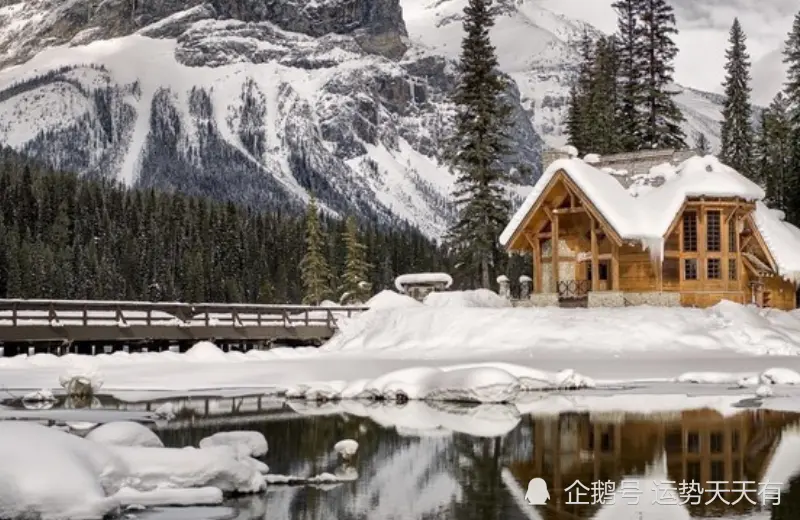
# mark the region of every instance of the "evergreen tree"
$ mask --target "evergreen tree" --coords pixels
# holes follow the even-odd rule
[[[730,46],[725,53],[727,61],[725,66],[726,74],[723,84],[725,95],[725,101],[722,112],[723,116],[721,127],[721,160],[747,177],[753,177],[753,136],[751,122],[752,109],[750,101],[750,59],[746,47],[746,37],[737,17],[730,30],[729,42]]]
[[[510,205],[505,195],[502,182],[506,176],[499,159],[507,152],[505,129],[508,125],[509,109],[502,99],[507,84],[497,71],[497,57],[489,36],[489,29],[494,23],[490,0],[470,0],[464,10],[464,35],[459,66],[459,80],[453,97],[458,108],[450,161],[458,176],[454,195],[459,214],[456,222],[448,232],[448,242],[458,258],[458,267],[484,288],[490,288],[492,272],[500,253],[497,239],[508,221]]]
[[[790,105],[791,135],[791,166],[792,176],[788,180],[786,189],[793,195],[787,213],[787,219],[796,224],[800,224],[800,11],[795,18],[785,46],[784,62],[787,66],[787,81],[785,87],[785,93]]]
[[[620,141],[619,128],[617,77],[619,65],[618,52],[615,38],[600,37],[596,43],[595,58],[592,69],[592,73],[589,98],[589,122],[587,132],[589,136],[590,147],[585,151],[603,154],[611,154],[620,151],[621,145]]]
[[[326,237],[320,225],[319,212],[315,199],[313,197],[308,204],[306,216],[306,232],[305,237],[306,251],[300,263],[302,281],[304,289],[303,303],[317,305],[330,295],[332,276],[324,251],[326,243]]]
[[[685,135],[680,125],[685,120],[674,99],[676,92],[672,90],[674,68],[673,63],[679,49],[672,38],[678,33],[673,8],[664,0],[647,0],[642,2],[638,14],[641,20],[641,53],[636,57],[644,72],[642,80],[642,96],[644,123],[640,147],[644,149],[657,148],[686,148]]]
[[[360,242],[357,222],[353,216],[346,218],[343,240],[346,251],[344,267],[340,289],[341,298],[351,300],[363,302],[369,293],[368,274],[371,267],[366,260],[366,246]]]
[[[581,58],[577,74],[571,86],[567,118],[567,128],[569,136],[568,143],[583,153],[590,153],[592,145],[593,122],[591,113],[592,93],[592,86],[594,78],[594,69],[596,60],[594,52],[594,43],[587,31],[584,31],[580,44]]]
[[[618,15],[618,30],[616,35],[619,63],[618,71],[620,144],[623,151],[632,151],[638,149],[644,133],[644,123],[641,108],[645,96],[643,70],[641,60],[643,53],[642,41],[643,31],[640,21],[640,14],[643,8],[643,0],[617,0],[612,5]]]
[[[695,137],[695,141],[694,148],[698,154],[703,156],[711,154],[711,148],[706,136],[704,132],[697,132]]]
[[[793,177],[792,170],[792,130],[789,106],[787,98],[780,93],[773,99],[768,109],[762,113],[761,126],[757,143],[758,152],[757,157],[759,172],[758,180],[762,183],[766,192],[766,201],[769,206],[788,213],[791,209],[794,194],[790,191]]]

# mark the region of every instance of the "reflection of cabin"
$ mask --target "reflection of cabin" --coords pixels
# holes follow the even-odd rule
[[[530,298],[534,305],[555,305],[575,301],[584,306],[631,304],[710,306],[723,299],[785,309],[795,309],[795,284],[788,281],[800,278],[800,230],[782,220],[782,215],[766,207],[760,200],[765,192],[745,177],[711,157],[693,157],[676,166],[663,165],[632,178],[628,173],[599,168],[577,158],[559,159],[548,167],[503,233],[501,241],[508,251],[533,255],[533,287]]]
[[[453,282],[452,277],[446,273],[409,273],[398,276],[395,280],[395,286],[398,292],[408,295],[420,301],[422,301],[430,292],[443,291],[449,288]]]
[[[562,518],[591,518],[600,506],[596,504],[567,504],[570,498],[566,489],[577,480],[589,487],[592,482],[607,481],[619,483],[623,478],[645,474],[648,465],[665,452],[669,479],[677,484],[683,481],[697,481],[706,490],[708,481],[719,480],[732,482],[736,480],[762,481],[784,427],[798,420],[797,414],[766,411],[746,411],[726,417],[710,409],[666,414],[652,417],[622,414],[618,417],[595,416],[588,414],[563,414],[559,417],[531,418],[533,454],[531,460],[515,459],[510,462],[509,467],[516,480],[525,485],[531,478],[542,477],[547,483],[551,499],[547,506],[542,506],[542,518],[555,520]],[[734,506],[721,503],[688,507],[694,516],[716,516],[723,505],[729,512],[745,512],[756,507],[745,499]],[[726,499],[730,502],[739,497],[728,494]]]

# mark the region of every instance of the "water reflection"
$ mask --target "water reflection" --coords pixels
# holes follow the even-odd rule
[[[800,518],[800,479],[793,478],[800,470],[800,415],[762,410],[744,410],[727,416],[708,409],[664,414],[613,414],[569,413],[545,416],[520,416],[514,407],[433,405],[412,402],[402,405],[327,403],[320,406],[284,402],[264,397],[194,398],[171,402],[175,419],[157,424],[156,431],[167,446],[197,445],[201,438],[220,431],[247,429],[262,431],[271,446],[264,460],[274,473],[306,477],[335,470],[341,463],[332,449],[335,442],[347,437],[359,441],[360,449],[352,464],[360,477],[356,481],[323,486],[270,486],[265,495],[232,499],[217,508],[160,509],[136,513],[137,519],[193,519],[206,518],[330,520],[397,519],[509,520],[522,519],[551,520],[640,520],[700,518],[795,520]],[[779,506],[763,507],[758,496],[732,504],[741,493],[722,493],[722,498],[706,504],[709,494],[698,504],[670,507],[631,507],[594,504],[570,504],[565,490],[576,480],[583,483],[637,481],[642,486],[641,505],[648,506],[655,496],[646,492],[655,478],[676,482],[696,480],[706,489],[709,481],[767,481],[785,484]],[[551,498],[546,506],[530,506],[522,500],[530,478],[544,477]],[[164,402],[120,403],[101,398],[103,408],[153,410],[164,406]]]
[[[763,507],[758,496],[732,504],[741,493],[722,493],[722,499],[679,507],[628,508],[637,520],[636,510],[648,510],[647,518],[765,518],[777,519],[800,518],[800,481],[790,479],[800,467],[800,432],[797,414],[755,410],[725,416],[709,409],[657,415],[572,413],[542,417],[524,416],[508,420],[509,409],[471,407],[460,410],[411,403],[405,406],[374,406],[348,414],[339,404],[307,410],[308,415],[273,413],[277,420],[225,426],[186,422],[178,429],[164,429],[158,433],[169,445],[184,446],[222,429],[250,428],[262,431],[272,445],[266,460],[274,472],[307,476],[332,469],[338,464],[331,448],[335,441],[345,437],[357,439],[361,447],[355,463],[360,480],[326,488],[271,486],[263,502],[264,512],[246,499],[239,500],[238,518],[341,520],[370,518],[381,519],[406,519],[505,520],[537,518],[542,520],[624,518],[626,507],[609,508],[596,504],[570,504],[565,489],[576,480],[588,485],[598,480],[615,482],[640,477],[643,486],[650,486],[652,478],[676,482],[697,480],[705,489],[710,481],[768,481],[786,484],[779,506]],[[551,499],[546,506],[529,506],[520,499],[530,479],[539,476],[547,481]],[[508,426],[507,433],[493,438],[486,427],[491,417]],[[475,432],[470,432],[470,416],[482,419]],[[450,422],[444,427],[424,427],[430,422]],[[642,505],[656,497],[642,494]]]

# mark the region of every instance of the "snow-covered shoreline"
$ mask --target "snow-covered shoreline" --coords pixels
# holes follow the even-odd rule
[[[0,359],[0,384],[12,393],[56,389],[65,376],[83,375],[102,382],[102,393],[159,391],[173,394],[235,390],[308,399],[399,398],[448,401],[515,402],[530,392],[591,387],[632,386],[657,382],[664,384],[713,384],[722,395],[737,386],[755,389],[761,385],[800,385],[800,313],[723,303],[707,309],[639,307],[608,309],[513,308],[509,302],[489,290],[433,293],[423,303],[387,290],[367,301],[370,310],[350,319],[340,318],[340,332],[321,348],[275,348],[267,351],[225,352],[204,341],[182,355],[176,352],[55,356],[43,354]]]

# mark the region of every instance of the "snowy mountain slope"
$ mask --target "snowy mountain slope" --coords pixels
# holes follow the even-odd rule
[[[169,0],[160,3],[132,0],[11,0],[0,4],[0,142],[60,167],[94,176],[114,176],[129,184],[200,194],[265,207],[302,206],[312,193],[333,214],[355,213],[388,222],[399,219],[412,223],[434,238],[440,236],[453,216],[450,195],[454,177],[440,161],[446,137],[450,135],[453,107],[449,100],[455,81],[452,58],[458,55],[461,37],[460,15],[466,0]],[[513,108],[512,151],[506,163],[518,170],[510,189],[516,200],[524,196],[538,177],[542,137],[551,145],[562,144],[568,77],[575,58],[574,41],[591,27],[545,10],[531,0],[502,0],[494,35],[503,68],[516,82],[508,97]],[[691,127],[700,129],[716,142],[714,99],[686,88],[680,98]]]
[[[416,225],[432,237],[439,237],[452,217],[449,196],[454,177],[440,161],[445,137],[450,133],[452,107],[448,100],[454,84],[453,68],[443,58],[414,48],[399,60],[407,46],[393,37],[406,31],[401,18],[370,15],[383,4],[400,8],[395,0],[329,0],[316,6],[343,4],[372,17],[359,29],[350,17],[330,20],[318,12],[299,14],[291,21],[268,14],[269,20],[246,21],[224,18],[213,4],[178,3],[183,11],[144,13],[139,18],[154,22],[126,35],[100,34],[91,17],[54,32],[65,9],[87,2],[83,0],[66,2],[30,1],[0,8],[2,62],[19,64],[0,70],[0,141],[65,169],[99,176],[111,173],[128,183],[174,189],[259,205],[301,205],[313,192],[333,214],[354,212],[388,221],[399,218]],[[510,102],[516,106],[513,154],[508,164],[538,170],[540,144],[513,91]],[[54,38],[55,44],[29,58],[32,39],[23,37],[30,32]],[[518,175],[520,184],[531,184],[536,177]],[[285,30],[279,24],[312,34]],[[299,23],[307,15],[314,23]],[[525,188],[512,185],[512,193]]]
[[[518,85],[524,107],[532,112],[534,127],[548,145],[557,147],[566,144],[565,121],[570,79],[579,60],[577,45],[585,30],[595,37],[602,34],[592,26],[550,11],[539,4],[537,0],[497,0],[498,14],[491,36],[498,54],[501,69],[510,75]],[[460,49],[462,11],[468,0],[401,0],[405,20],[410,40],[435,52],[456,59]],[[684,127],[690,145],[696,132],[704,132],[713,147],[719,146],[719,123],[721,119],[719,98],[693,89],[678,86],[677,102],[687,120]]]

